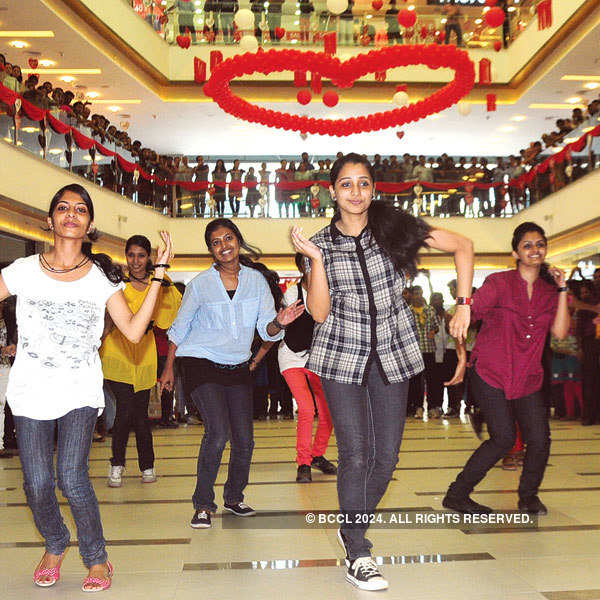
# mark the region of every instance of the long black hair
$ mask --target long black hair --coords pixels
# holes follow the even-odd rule
[[[525,222],[517,226],[513,232],[513,235],[511,243],[512,250],[516,252],[519,244],[525,235],[526,233],[533,232],[538,233],[547,245],[547,240],[544,229],[534,222]],[[557,287],[556,281],[550,272],[548,263],[545,262],[541,264],[539,277],[546,282],[555,287]]]
[[[87,234],[89,241],[82,244],[82,253],[90,259],[104,274],[110,282],[116,284],[122,281],[123,277],[120,267],[114,264],[111,258],[107,255],[103,253],[92,253],[92,242],[97,241],[99,235],[97,230],[94,229]],[[66,192],[72,192],[78,195],[86,205],[90,218],[91,223],[94,219],[94,207],[90,195],[84,187],[78,184],[69,184],[59,189],[52,198],[48,212],[48,216],[51,218],[58,204]]]
[[[426,247],[431,228],[423,219],[418,218],[403,210],[379,201],[373,200],[370,205],[368,211],[368,227],[376,243],[391,260],[397,272],[404,272],[410,277],[417,275],[418,253],[421,248]],[[373,167],[365,156],[354,153],[349,153],[337,159],[332,166],[330,173],[331,186],[334,187],[340,172],[346,164],[362,164],[367,170],[374,185],[375,180]]]
[[[276,272],[269,269],[262,263],[258,262],[261,256],[261,251],[256,247],[246,242],[243,237],[239,229],[234,222],[226,218],[220,218],[210,221],[207,225],[205,231],[205,242],[210,251],[211,234],[221,227],[229,229],[237,239],[239,245],[245,252],[239,254],[239,262],[243,265],[258,271],[264,276],[268,284],[274,299],[275,307],[278,312],[281,307],[283,299],[283,293],[278,285],[279,281],[279,276]]]

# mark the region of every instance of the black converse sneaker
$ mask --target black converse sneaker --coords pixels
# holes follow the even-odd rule
[[[362,590],[374,591],[388,589],[388,581],[384,579],[372,557],[368,556],[366,557],[360,557],[356,559],[348,566],[348,570],[346,575],[346,579],[355,586]]]
[[[190,524],[192,528],[211,528],[211,519],[210,512],[206,510],[196,510]]]
[[[255,515],[256,511],[252,508],[243,502],[239,502],[234,504],[224,504],[224,508],[229,511],[238,516],[247,517]]]

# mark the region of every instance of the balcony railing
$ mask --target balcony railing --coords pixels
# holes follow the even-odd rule
[[[247,175],[242,183],[240,173],[213,174],[216,157],[207,158],[208,169],[202,176],[191,160],[188,167],[173,171],[151,151],[146,157],[124,146],[106,133],[99,133],[79,122],[68,106],[48,110],[35,106],[10,89],[0,85],[0,134],[4,141],[27,150],[42,159],[164,214],[178,217],[222,215],[240,217],[303,217],[332,216],[334,208],[328,193],[329,177],[327,168],[281,171],[276,161],[266,162],[262,176],[260,164],[247,159],[239,166]],[[377,169],[376,200],[388,202],[417,214],[435,217],[509,217],[600,166],[598,155],[600,128],[597,121],[588,120],[570,134],[567,145],[553,148],[534,158],[535,164],[509,167],[502,174],[491,170],[496,164],[447,166],[431,161],[406,173],[401,168]],[[256,171],[256,182],[247,177],[250,166]]]

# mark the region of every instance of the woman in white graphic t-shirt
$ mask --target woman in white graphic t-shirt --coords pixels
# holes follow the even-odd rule
[[[39,532],[45,540],[45,553],[34,573],[34,583],[44,588],[53,585],[60,579],[60,567],[70,536],[60,513],[55,492],[55,472],[53,462],[55,430],[57,434],[56,475],[58,486],[68,501],[77,527],[80,554],[89,572],[81,588],[89,593],[110,588],[113,569],[107,557],[97,500],[89,479],[88,460],[96,418],[104,405],[101,364],[98,354],[106,309],[116,325],[131,342],[141,340],[149,323],[172,249],[169,234],[160,232],[166,247],[160,253],[153,281],[146,299],[136,314],[131,313],[122,292],[121,270],[104,254],[91,254],[91,244],[84,238],[95,239],[97,235],[93,225],[94,209],[90,196],[81,185],[71,184],[60,189],[51,201],[47,222],[54,238],[53,249],[45,253],[18,259],[0,272],[0,301],[12,294],[17,295],[17,322],[19,331],[16,358],[9,376],[7,399],[14,416],[26,496]]]

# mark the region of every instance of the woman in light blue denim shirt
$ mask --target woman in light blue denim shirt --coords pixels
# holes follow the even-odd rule
[[[253,413],[250,372],[255,365],[250,361],[252,340],[256,329],[263,340],[274,342],[283,338],[283,330],[303,312],[304,306],[297,302],[277,313],[267,281],[254,262],[259,256],[258,251],[246,243],[236,225],[231,220],[222,218],[209,222],[205,232],[205,241],[215,261],[211,267],[194,278],[186,288],[179,312],[168,333],[170,342],[166,365],[161,377],[161,385],[171,390],[173,385],[173,363],[175,356],[180,358],[188,390],[201,414],[205,427],[198,458],[196,488],[192,498],[195,512],[190,525],[194,528],[208,528],[211,524],[211,513],[216,511],[214,484],[226,443],[230,441],[231,449],[227,481],[224,488],[224,508],[239,516],[251,516],[256,512],[244,502],[243,490],[247,484],[253,448]]]

